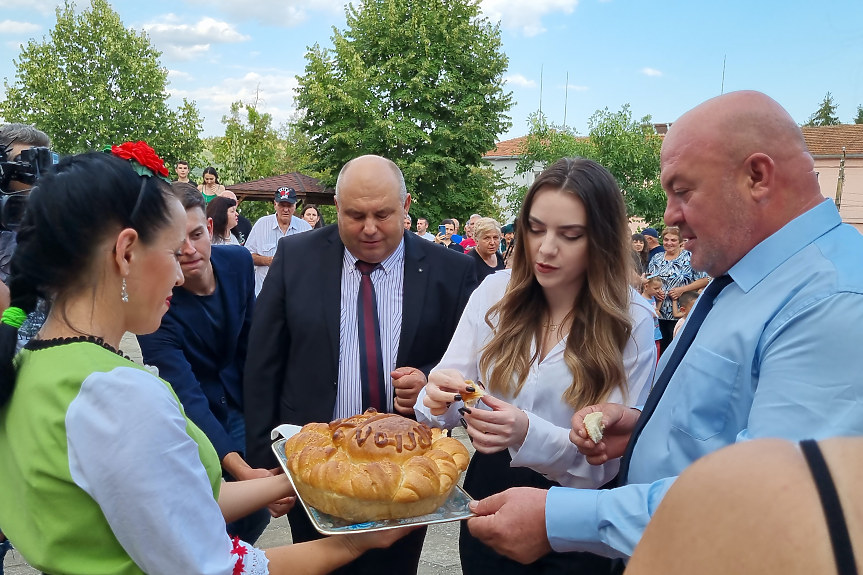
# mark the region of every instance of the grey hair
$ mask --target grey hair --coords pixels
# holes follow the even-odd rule
[[[473,233],[475,240],[481,240],[483,236],[490,232],[496,232],[501,236],[501,228],[497,221],[492,218],[481,218],[474,223]]]
[[[475,214],[477,213],[473,214],[468,218],[468,222],[469,221],[476,217],[477,218],[481,218],[483,217],[479,214]]]
[[[389,159],[383,158],[390,166],[393,172],[397,177],[400,186],[399,193],[400,201],[403,205],[407,199],[407,192],[406,185],[403,174],[397,165]],[[340,183],[343,176],[347,171],[349,166],[356,160],[356,158],[347,162],[341,169],[337,178],[335,189],[335,196],[337,200],[339,196]]]
[[[8,147],[14,143],[18,143],[38,147],[50,147],[51,143],[50,138],[43,132],[31,125],[19,123],[9,123],[0,127],[0,145],[4,148]]]
[[[412,223],[413,223],[413,219],[411,217],[407,212],[405,215],[405,217]]]

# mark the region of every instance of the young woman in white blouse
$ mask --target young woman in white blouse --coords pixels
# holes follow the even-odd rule
[[[488,277],[473,293],[447,351],[418,398],[415,409],[419,420],[444,429],[464,424],[477,450],[466,476],[465,490],[477,500],[516,486],[598,488],[615,477],[618,467],[616,460],[597,467],[589,464],[568,439],[572,415],[580,408],[604,401],[617,401],[634,406],[646,399],[655,370],[656,350],[653,340],[653,312],[648,303],[629,287],[630,248],[624,200],[613,177],[601,165],[586,159],[561,159],[543,172],[531,186],[518,217],[513,268]],[[479,541],[462,525],[460,548],[463,573],[607,573],[610,567],[608,559],[585,553],[550,554],[528,567],[499,555]],[[464,408],[459,393],[469,391],[466,379],[484,383],[488,394],[475,409]]]

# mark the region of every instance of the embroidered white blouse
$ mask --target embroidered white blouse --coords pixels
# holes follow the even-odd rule
[[[529,428],[524,442],[519,446],[509,448],[513,467],[529,467],[564,486],[582,488],[597,488],[613,478],[619,467],[618,459],[599,466],[590,465],[568,438],[574,409],[561,398],[572,381],[572,375],[564,360],[566,337],[542,361],[532,364],[520,393],[515,398],[496,393],[491,394],[525,411],[529,419]],[[471,296],[445,355],[434,370],[456,369],[468,380],[488,381],[479,371],[479,353],[490,339],[492,332],[484,320],[488,309],[503,297],[511,274],[511,270],[503,270],[487,277]],[[628,393],[625,399],[617,389],[606,400],[633,406],[643,405],[652,384],[657,358],[653,336],[655,312],[644,298],[631,289],[630,312],[633,328],[631,337],[623,352],[624,366],[627,375]],[[428,408],[423,405],[424,389],[418,397],[415,408],[418,420],[435,427],[452,428],[459,424],[461,402],[456,402],[442,416],[433,416]],[[480,402],[477,407],[489,409]]]
[[[108,373],[96,373],[87,378],[67,411],[66,422],[70,469],[73,480],[98,503],[115,536],[138,567],[152,575],[198,574],[231,575],[240,557],[232,552],[233,544],[226,532],[226,524],[213,492],[196,444],[186,432],[186,422],[166,385],[147,372],[121,366]],[[247,549],[242,559],[244,575],[264,575],[268,573],[268,561],[263,551],[243,542],[238,543]]]

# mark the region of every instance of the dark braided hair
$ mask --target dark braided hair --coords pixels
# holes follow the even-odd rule
[[[19,308],[28,314],[34,310],[40,298],[50,301],[53,306],[62,306],[69,296],[93,284],[92,265],[104,240],[118,229],[133,228],[144,245],[152,242],[160,230],[169,223],[168,199],[171,195],[171,187],[160,178],[139,176],[127,161],[106,153],[91,152],[64,158],[47,174],[40,178],[30,193],[26,211],[17,235],[17,246],[11,261],[8,282],[12,307]],[[5,323],[0,323],[0,407],[12,396],[16,377],[16,368],[13,362],[17,347],[18,329]]]

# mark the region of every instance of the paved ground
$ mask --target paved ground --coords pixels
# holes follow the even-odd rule
[[[430,526],[426,539],[421,559],[418,575],[461,575],[458,550],[459,523],[448,523]],[[266,548],[288,544],[292,541],[289,525],[286,518],[280,518],[271,521],[269,526],[257,543],[258,547]],[[38,571],[29,567],[23,559],[16,551],[12,551],[5,559],[5,575],[39,575]],[[462,440],[472,454],[474,450],[463,430],[459,427],[455,432],[455,436]]]

